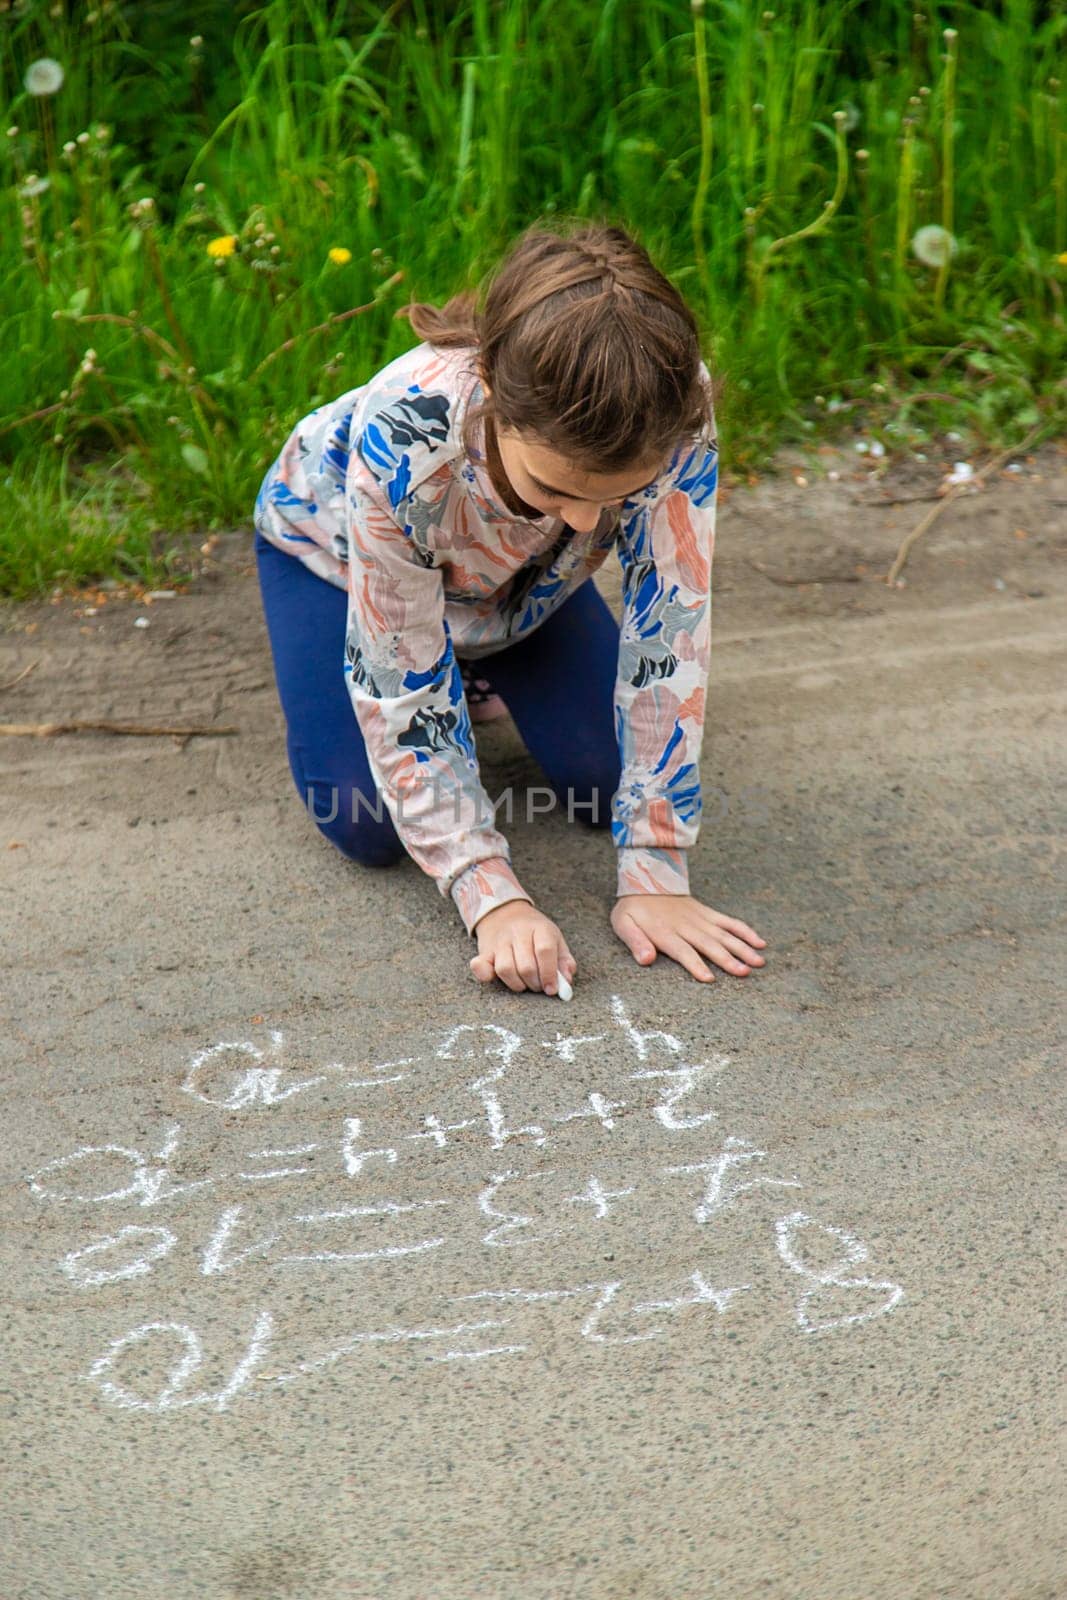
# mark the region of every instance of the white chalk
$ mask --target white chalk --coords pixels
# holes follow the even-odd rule
[[[572,1000],[573,992],[570,984],[562,972],[557,971],[557,989],[558,997],[564,1001],[568,1001]]]

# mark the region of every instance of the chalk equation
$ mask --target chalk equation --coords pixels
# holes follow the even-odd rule
[[[270,1028],[265,1048],[247,1040],[221,1042],[195,1053],[183,1075],[181,1091],[200,1106],[226,1112],[225,1131],[241,1130],[237,1147],[218,1169],[195,1177],[197,1150],[181,1122],[171,1121],[151,1150],[117,1142],[86,1145],[48,1161],[27,1177],[30,1192],[41,1205],[117,1213],[114,1223],[69,1250],[54,1265],[71,1290],[83,1296],[111,1284],[157,1280],[178,1262],[198,1280],[246,1281],[256,1297],[264,1271],[287,1283],[295,1271],[349,1270],[392,1261],[405,1273],[429,1255],[522,1262],[526,1252],[653,1216],[695,1229],[695,1242],[718,1236],[747,1195],[781,1196],[805,1186],[752,1140],[717,1128],[721,1113],[708,1103],[732,1062],[719,1052],[691,1061],[682,1041],[667,1031],[638,1029],[620,996],[612,996],[604,1032],[527,1041],[508,1028],[489,1023],[455,1025],[423,1051],[355,1069],[337,1061],[303,1076],[288,1069],[282,1031]],[[116,1336],[82,1376],[114,1407],[158,1413],[193,1405],[224,1412],[238,1399],[259,1399],[381,1343],[423,1348],[426,1364],[519,1356],[530,1348],[527,1328],[536,1313],[573,1314],[578,1336],[593,1348],[663,1339],[675,1318],[695,1311],[722,1319],[753,1282],[711,1282],[707,1266],[695,1265],[667,1290],[601,1272],[559,1287],[476,1287],[442,1297],[449,1309],[421,1325],[343,1331],[316,1355],[287,1361],[273,1311],[260,1304],[230,1351],[206,1351],[199,1331],[179,1319],[148,1320]],[[791,1276],[794,1326],[803,1334],[823,1334],[883,1317],[903,1300],[903,1286],[862,1272],[870,1252],[854,1233],[788,1207],[766,1229],[775,1264]],[[636,1119],[649,1119],[686,1148],[673,1159],[620,1180],[617,1160]],[[313,1091],[327,1137],[277,1145],[260,1137],[273,1110]],[[550,1163],[583,1122],[595,1127],[606,1175],[591,1168],[581,1181]],[[375,1110],[381,1089],[409,1081],[437,1097],[438,1106],[398,1133],[396,1106]],[[425,1179],[428,1151],[441,1192],[405,1202],[381,1192],[384,1183],[405,1173]],[[538,1092],[555,1094],[558,1108],[530,1122],[511,1114],[534,1065]],[[481,1151],[493,1157],[480,1179],[457,1188],[439,1151],[459,1151],[465,1173]],[[593,1077],[614,1070],[615,1079],[576,1098],[565,1071],[543,1072],[552,1060]],[[311,1183],[325,1183],[335,1201],[315,1208],[296,1198]],[[611,1069],[621,1046],[632,1070]],[[524,1149],[534,1153],[532,1168],[514,1164]],[[472,1113],[443,1112],[446,1098]]]

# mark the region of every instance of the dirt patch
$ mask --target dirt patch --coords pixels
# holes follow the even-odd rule
[[[776,472],[754,483],[722,482],[714,570],[714,636],[796,626],[807,619],[847,625],[870,617],[905,618],[1003,596],[1039,605],[1053,595],[1067,538],[1067,448],[1060,442],[1005,467],[986,486],[955,497],[915,547],[894,588],[884,582],[902,540],[942,494],[952,460],[866,463],[840,447],[780,453]],[[157,599],[141,590],[103,589],[0,607],[0,719],[10,724],[105,719],[148,725],[239,726],[238,739],[200,740],[198,754],[222,778],[246,763],[253,778],[283,730],[259,597],[250,526],[224,533],[192,590]],[[210,799],[201,786],[176,786],[170,762],[140,771],[137,810],[158,819],[204,810]],[[24,817],[39,797],[40,764],[54,760],[35,740],[7,738],[4,743],[11,817]],[[64,757],[79,765],[95,751],[107,766],[143,756],[157,741],[83,733],[60,736]],[[82,792],[83,801],[129,811],[127,795],[107,785]],[[620,598],[619,568],[610,561],[595,580],[618,613]],[[181,751],[189,741],[178,735],[171,741]],[[718,664],[713,644],[712,693]]]

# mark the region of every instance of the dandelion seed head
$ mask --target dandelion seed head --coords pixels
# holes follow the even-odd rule
[[[861,114],[858,107],[852,101],[846,101],[842,108],[844,119],[844,128],[845,132],[851,132],[860,124]]]
[[[90,141],[90,135],[87,131],[83,131],[76,136],[76,143],[81,146],[87,145]]]
[[[64,71],[60,63],[52,58],[45,57],[32,62],[27,69],[24,78],[24,84],[28,93],[35,96],[46,96],[54,94],[60,89],[64,81]]]
[[[19,134],[19,129],[17,125],[12,125],[7,130],[7,138],[13,138]]]
[[[939,267],[958,252],[958,244],[955,238],[941,226],[932,224],[919,228],[912,239],[912,248],[915,255],[923,264],[933,267]]]
[[[50,186],[50,180],[46,177],[39,176],[35,173],[30,173],[18,192],[22,198],[33,198],[45,192]]]

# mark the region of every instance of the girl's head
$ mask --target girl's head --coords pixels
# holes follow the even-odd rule
[[[559,515],[575,528],[595,527],[603,506],[621,500],[661,474],[679,442],[714,425],[713,395],[703,379],[698,329],[689,307],[641,246],[623,228],[573,219],[562,224],[535,223],[520,236],[491,276],[481,309],[476,291],[457,295],[441,309],[421,304],[403,308],[418,336],[440,347],[473,345],[484,399],[467,411],[463,442],[469,450],[479,421],[485,419],[515,493],[537,512]]]

